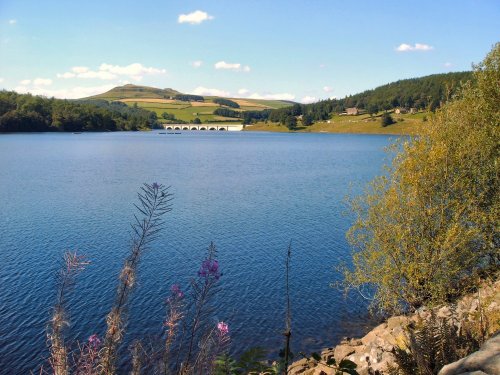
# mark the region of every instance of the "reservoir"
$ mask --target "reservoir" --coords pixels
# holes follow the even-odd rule
[[[357,195],[372,178],[382,173],[386,155],[383,150],[392,141],[389,136],[371,135],[189,131],[176,134],[153,132],[5,134],[0,136],[0,373],[26,373],[37,368],[47,356],[46,329],[56,297],[56,276],[64,251],[71,250],[83,254],[91,262],[79,276],[68,298],[68,341],[85,340],[94,333],[103,336],[106,317],[114,298],[118,274],[129,249],[130,231],[137,191],[143,182],[167,184],[174,195],[173,210],[165,215],[166,227],[142,259],[128,314],[129,319],[122,350],[126,352],[132,339],[160,337],[165,319],[165,302],[172,284],[179,284],[187,292],[190,279],[195,277],[211,240],[216,244],[222,274],[213,322],[223,321],[229,324],[233,355],[253,346],[262,346],[274,356],[282,346],[285,320],[285,257],[288,244],[292,244],[290,283],[292,311],[292,350],[299,360],[298,351],[309,352],[333,345],[344,336],[363,332],[366,322],[366,302],[354,294],[346,296],[329,285],[341,278],[335,267],[350,260],[350,251],[344,235],[354,220],[345,201],[346,195]]]

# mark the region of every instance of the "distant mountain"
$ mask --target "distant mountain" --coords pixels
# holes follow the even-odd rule
[[[89,97],[84,99],[93,99],[116,100],[137,98],[160,99],[164,99],[173,96],[181,94],[179,91],[174,90],[170,88],[162,89],[151,87],[145,86],[141,86],[130,84],[125,85],[116,87],[104,93]]]

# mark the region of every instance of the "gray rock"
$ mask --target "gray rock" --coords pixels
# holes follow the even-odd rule
[[[472,373],[481,372],[488,375],[496,375],[500,374],[500,334],[498,334],[486,341],[479,351],[477,351],[453,363],[447,365],[442,368],[438,375],[460,375]]]

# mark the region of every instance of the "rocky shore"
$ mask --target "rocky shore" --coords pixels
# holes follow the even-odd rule
[[[432,309],[422,308],[412,315],[392,317],[372,330],[362,338],[345,338],[337,346],[324,349],[321,353],[322,362],[311,359],[303,359],[293,363],[289,368],[289,375],[335,375],[335,370],[325,364],[329,359],[334,358],[338,364],[343,359],[347,359],[357,364],[357,370],[360,375],[377,374],[385,374],[390,367],[397,368],[397,364],[393,352],[395,348],[404,348],[407,340],[406,330],[409,325],[424,321],[428,321],[432,315],[445,320],[458,330],[465,325],[477,323],[482,319],[488,328],[486,334],[489,340],[484,343],[480,350],[454,363],[446,366],[438,373],[444,375],[456,375],[460,374],[489,375],[500,374],[500,279],[495,282],[484,283],[478,291],[462,298],[455,304],[438,307]]]

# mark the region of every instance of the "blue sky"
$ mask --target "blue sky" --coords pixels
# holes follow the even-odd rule
[[[500,41],[500,0],[347,1],[333,0],[226,0],[198,1],[180,0],[106,1],[0,0],[0,88],[57,97],[76,98],[103,92],[115,86],[130,83],[175,89],[187,93],[260,98],[279,98],[305,102],[357,93],[395,80],[451,71],[470,70],[472,63],[481,61],[494,43]]]

